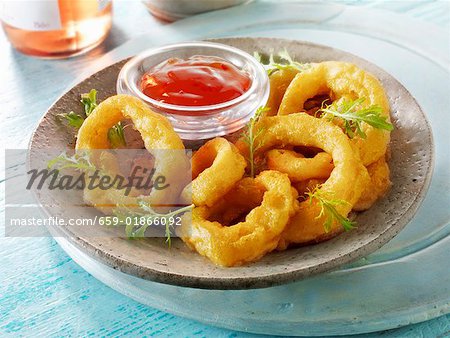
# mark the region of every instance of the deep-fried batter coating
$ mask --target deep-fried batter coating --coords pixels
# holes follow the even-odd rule
[[[328,179],[321,187],[322,191],[332,192],[334,199],[346,201],[335,208],[342,216],[346,217],[360,197],[362,191],[369,180],[369,176],[359,157],[354,153],[349,140],[340,128],[330,122],[310,116],[304,113],[299,113],[285,116],[266,117],[259,122],[264,131],[260,140],[262,145],[258,151],[264,153],[270,148],[284,147],[288,145],[314,147],[322,149],[333,157],[334,169]],[[318,217],[320,213],[320,207],[315,203],[310,204],[310,201],[302,201],[298,212],[294,215],[283,232],[278,247],[280,249],[285,249],[289,244],[308,243],[327,234],[325,227],[325,215]],[[342,226],[336,222],[331,225],[330,233],[335,231]]]
[[[382,116],[386,116],[388,123],[390,120],[390,110],[388,101],[384,89],[379,81],[372,75],[353,64],[349,63],[334,61],[328,61],[315,64],[296,75],[286,90],[279,108],[278,115],[285,115],[304,111],[304,105],[307,100],[317,95],[323,94],[327,94],[334,100],[344,99],[353,100],[360,98],[366,98],[362,105],[366,107],[374,105],[379,105],[382,109]],[[390,135],[389,131],[375,128],[366,123],[362,123],[362,128],[367,138],[355,137],[351,140],[359,151],[364,166],[374,162],[384,155],[390,139]]]
[[[212,207],[203,206],[194,208],[192,212],[192,218],[185,214],[182,219],[182,225],[178,233],[186,244],[208,258],[216,264],[223,266],[235,266],[256,260],[276,248],[281,234],[290,218],[295,212],[297,207],[296,192],[292,187],[287,175],[274,171],[264,171],[253,180],[255,185],[261,187],[264,191],[261,204],[250,211],[242,222],[233,225],[227,226],[217,221],[210,220],[222,206]],[[243,180],[243,184],[249,185],[249,181]]]
[[[299,72],[299,69],[293,68],[288,68],[279,70],[270,75],[269,79],[270,87],[270,92],[268,100],[266,106],[269,110],[264,113],[264,116],[272,116],[277,115],[278,110],[286,90],[291,82]]]
[[[287,174],[292,182],[297,182],[307,180],[313,178],[328,178],[334,168],[332,157],[325,152],[320,152],[311,158],[306,158],[301,154],[291,150],[277,149],[272,149],[265,154],[268,168],[272,170],[276,170]]]
[[[192,157],[192,168],[193,180],[191,184],[183,190],[182,196],[184,201],[192,199],[192,203],[197,206],[206,205],[210,206],[214,204],[225,194],[243,177],[246,165],[246,161],[233,144],[223,138],[215,138],[204,144]]]
[[[163,116],[154,112],[143,102],[134,96],[126,95],[116,95],[109,98],[100,103],[86,119],[78,132],[76,146],[76,150],[91,150],[110,149],[108,134],[109,129],[124,119],[130,119],[141,135],[146,149],[155,157],[154,167],[155,171],[154,177],[163,176],[170,185],[165,189],[159,190],[155,189],[151,191],[150,195],[142,196],[125,195],[123,190],[112,188],[107,190],[95,189],[85,189],[85,200],[106,213],[110,213],[113,206],[122,204],[134,206],[138,204],[138,199],[142,199],[152,205],[174,204],[177,200],[181,191],[186,184],[185,179],[186,175],[180,175],[180,172],[184,173],[189,170],[189,159],[179,152],[163,151],[175,149],[183,150],[184,146],[179,136],[173,129],[169,121]]]
[[[360,198],[354,206],[353,210],[357,211],[361,211],[369,209],[378,199],[384,196],[391,186],[389,165],[386,162],[384,155],[383,157],[366,167],[368,171],[370,178],[370,182],[366,186],[363,191]]]

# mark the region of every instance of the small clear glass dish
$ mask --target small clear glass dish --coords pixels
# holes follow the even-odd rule
[[[116,87],[119,94],[128,94],[136,96],[148,104],[153,110],[166,116],[182,139],[191,141],[204,140],[233,133],[243,128],[248,122],[258,107],[266,105],[269,93],[269,79],[263,66],[253,57],[244,51],[227,45],[210,42],[188,42],[169,45],[159,48],[145,51],[132,58],[124,65],[119,74]],[[158,101],[147,96],[140,90],[140,82],[143,75],[151,68],[168,59],[173,57],[185,59],[195,55],[200,55],[221,57],[247,73],[251,80],[250,88],[239,97],[223,103],[204,106],[179,106]]]

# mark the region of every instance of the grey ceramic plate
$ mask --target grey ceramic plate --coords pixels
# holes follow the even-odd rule
[[[175,240],[170,251],[162,239],[148,239],[137,241],[130,241],[124,238],[86,237],[59,229],[61,235],[67,236],[70,241],[93,257],[114,268],[132,275],[157,282],[183,286],[214,289],[242,289],[264,287],[295,281],[318,273],[334,269],[343,264],[364,256],[376,250],[396,235],[413,217],[425,195],[431,179],[433,163],[433,143],[431,130],[425,115],[415,100],[398,81],[381,69],[367,61],[345,52],[325,46],[298,41],[261,38],[237,38],[216,40],[242,49],[248,52],[258,51],[268,53],[286,48],[295,59],[304,62],[317,62],[327,60],[342,60],[354,63],[378,77],[384,85],[390,100],[392,119],[396,129],[392,132],[390,165],[393,188],[369,210],[357,215],[358,228],[322,243],[269,254],[258,262],[237,268],[224,268],[216,267],[206,259],[191,251],[179,240]],[[125,61],[110,66],[82,81],[56,101],[41,120],[32,138],[30,145],[31,152],[51,145],[62,149],[73,143],[74,134],[57,122],[56,114],[76,109],[80,94],[95,88],[99,91],[100,100],[114,94],[117,75]],[[56,216],[64,213],[64,202],[44,209],[47,214]]]

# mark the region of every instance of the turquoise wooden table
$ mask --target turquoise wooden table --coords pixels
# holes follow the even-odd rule
[[[114,291],[98,281],[72,261],[60,247],[51,238],[0,238],[0,337],[9,336],[173,336],[250,337],[254,335],[211,327],[159,311],[138,303]],[[99,57],[130,39],[142,33],[155,34],[164,24],[149,16],[140,2],[115,2],[114,27],[106,42],[100,47],[83,56],[67,60],[53,61],[38,60],[21,55],[10,48],[4,36],[0,36],[0,73],[2,77],[0,84],[2,127],[1,136],[2,148],[15,148],[26,147],[31,133],[43,112],[77,77]],[[450,7],[447,1],[406,2],[376,1],[346,1],[348,5],[375,8],[397,12],[439,25],[441,29],[450,30]],[[359,337],[376,337],[380,335],[391,337],[450,337],[450,315],[445,315],[431,320],[393,330],[363,335]],[[4,206],[4,171],[1,176],[2,204]],[[2,234],[5,226],[2,220]],[[449,266],[442,262],[444,269]]]

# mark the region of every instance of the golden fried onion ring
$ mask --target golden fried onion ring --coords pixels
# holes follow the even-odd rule
[[[281,103],[286,90],[291,82],[299,72],[299,70],[292,68],[288,68],[284,69],[281,69],[270,75],[269,80],[270,88],[270,92],[268,100],[265,106],[270,109],[264,113],[264,116],[272,116],[277,115],[278,110]]]
[[[327,180],[321,187],[324,191],[333,192],[333,198],[348,202],[335,207],[342,216],[346,217],[360,197],[361,193],[369,179],[368,172],[352,149],[349,140],[339,127],[322,119],[318,119],[303,113],[286,116],[267,117],[260,120],[258,127],[264,129],[260,141],[261,147],[258,151],[262,153],[269,149],[289,145],[314,147],[322,149],[333,157],[334,169]],[[324,227],[325,217],[316,218],[320,212],[319,206],[314,202],[311,206],[309,201],[303,201],[300,205],[300,209],[292,218],[283,232],[278,247],[280,249],[284,249],[291,243],[305,243],[313,241],[328,234]],[[332,224],[331,233],[341,228],[341,224]]]
[[[328,178],[330,175],[334,167],[331,156],[325,152],[321,152],[317,154],[312,158],[306,158],[301,154],[291,150],[279,149],[272,149],[265,154],[268,168],[272,170],[276,170],[287,174],[292,182],[297,182],[307,180],[313,178]]]
[[[184,184],[179,180],[184,180],[184,175],[179,174],[189,170],[189,162],[187,157],[158,150],[173,149],[185,149],[180,138],[173,129],[169,121],[163,116],[154,112],[142,101],[130,95],[116,95],[109,98],[100,103],[86,119],[78,132],[76,146],[76,150],[105,149],[111,148],[108,138],[108,130],[123,119],[130,118],[135,127],[141,134],[145,147],[150,153],[155,154],[155,177],[160,175],[165,177],[170,184],[168,188],[161,190],[152,190],[150,195],[138,197],[151,204],[156,205],[173,204],[177,199]],[[98,189],[85,190],[85,199],[106,213],[110,212],[112,206],[119,204],[137,205],[137,198],[132,196],[125,196],[124,191],[112,188],[106,191]]]
[[[254,179],[250,177],[246,177],[241,180],[226,194],[211,208],[211,213],[209,219],[211,221],[217,221],[225,226],[229,226],[243,220],[248,212],[260,205],[262,202],[265,190],[264,186],[260,184],[256,184]]]
[[[384,156],[375,162],[366,167],[370,177],[370,182],[366,186],[362,193],[360,198],[357,202],[353,207],[353,210],[360,211],[366,210],[370,208],[378,199],[385,195],[391,186],[389,165],[386,162],[385,158]]]
[[[207,257],[217,265],[226,266],[235,266],[256,260],[276,247],[281,234],[289,219],[295,212],[297,204],[295,191],[292,187],[287,175],[274,171],[265,171],[252,180],[254,185],[262,187],[264,191],[261,204],[250,211],[242,222],[229,226],[225,226],[217,221],[209,221],[210,217],[217,212],[216,206],[209,207],[203,206],[194,208],[192,212],[192,219],[187,215],[183,215],[182,225],[179,229],[179,235],[188,246],[197,251],[202,255]],[[248,185],[249,181],[245,179],[237,183],[238,188],[229,193],[234,195],[238,191],[244,191],[248,189],[239,188],[239,184]],[[232,201],[229,195],[226,199]],[[223,207],[220,203],[218,208]]]
[[[320,94],[328,94],[334,100],[338,100],[344,98],[348,100],[353,100],[363,97],[367,99],[362,103],[363,107],[374,105],[379,105],[382,109],[382,115],[386,117],[390,122],[390,107],[384,90],[380,82],[372,75],[353,64],[349,63],[334,61],[328,61],[315,64],[298,74],[292,81],[286,91],[277,114],[281,115],[285,115],[293,113],[297,113],[304,110],[304,104],[308,99]],[[385,154],[390,139],[390,135],[389,131],[375,128],[363,122],[362,129],[367,136],[366,138],[356,137],[351,140],[359,151],[363,164],[368,165],[374,162]]]
[[[219,137],[211,140],[204,144],[192,157],[192,169],[193,179],[192,183],[183,190],[182,195],[183,200],[188,200],[192,197],[192,203],[197,206],[206,205],[210,206],[214,204],[236,184],[243,176],[245,171],[246,163],[245,159],[234,145],[225,139]]]

